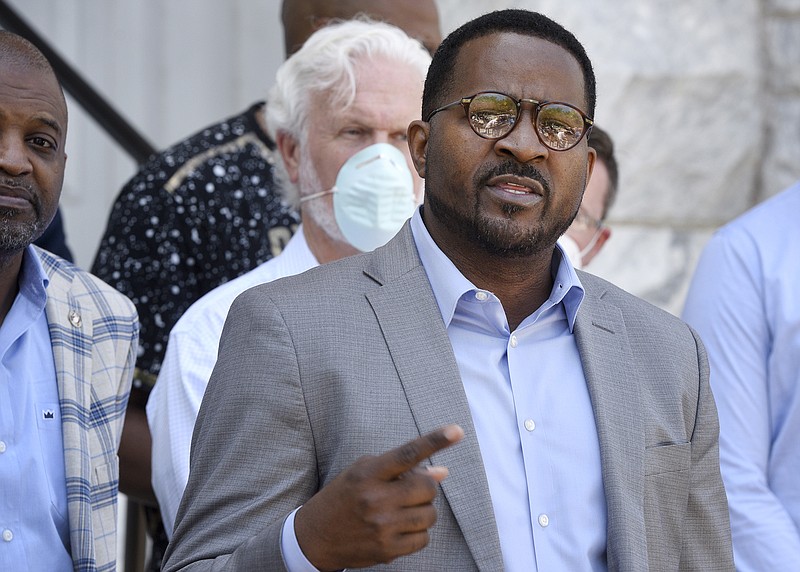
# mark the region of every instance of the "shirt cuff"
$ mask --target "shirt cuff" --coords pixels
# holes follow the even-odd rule
[[[281,537],[281,551],[284,563],[288,572],[319,572],[319,570],[308,561],[298,544],[295,533],[294,524],[295,515],[300,506],[287,516],[283,525]]]

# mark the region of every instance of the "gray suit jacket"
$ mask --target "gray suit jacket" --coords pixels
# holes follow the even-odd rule
[[[439,515],[428,548],[378,569],[426,571],[503,570],[502,557],[480,450],[452,349],[429,283],[407,224],[395,239],[374,253],[356,256],[247,291],[233,304],[222,337],[219,358],[201,407],[194,434],[189,481],[178,515],[164,570],[283,570],[279,537],[284,518],[362,454],[378,454],[447,423],[459,423],[467,434],[462,442],[434,455],[431,461],[451,470],[435,502]],[[593,405],[601,449],[602,473],[608,508],[608,561],[610,570],[731,570],[732,562],[727,506],[718,466],[718,427],[715,408],[709,389],[707,360],[700,341],[683,322],[589,274],[580,274],[587,293],[577,317],[575,333]]]

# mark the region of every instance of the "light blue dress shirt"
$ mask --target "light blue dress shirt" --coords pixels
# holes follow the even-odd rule
[[[67,571],[73,569],[69,545],[69,531],[60,408],[54,361],[45,311],[47,279],[38,258],[29,247],[25,252],[19,282],[19,292],[0,329],[0,485],[0,570],[30,570]]]
[[[601,473],[599,442],[588,390],[572,329],[584,292],[577,275],[560,248],[553,265],[554,285],[549,299],[511,332],[499,299],[492,293],[474,287],[433,242],[417,210],[411,220],[412,232],[454,350],[476,430],[489,485],[506,571],[515,572],[566,570],[573,572],[606,570],[606,505]],[[293,512],[283,525],[282,551],[291,571],[314,571],[293,539]]]
[[[481,449],[507,571],[606,570],[606,502],[602,483],[599,444],[591,403],[572,329],[584,292],[577,275],[560,248],[553,264],[554,284],[549,299],[511,332],[501,303],[493,293],[474,287],[433,242],[418,212],[412,218],[413,235],[454,350]]]
[[[710,240],[701,257],[687,297],[683,318],[698,331],[708,351],[711,370],[710,381],[720,420],[720,463],[729,504],[736,569],[741,571],[800,570],[800,183],[759,205],[719,230]]]

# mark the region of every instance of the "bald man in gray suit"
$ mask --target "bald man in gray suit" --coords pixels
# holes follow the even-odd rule
[[[541,15],[516,9],[490,13],[462,26],[443,42],[428,71],[420,120],[408,127],[409,148],[417,171],[427,181],[424,205],[385,247],[247,291],[232,306],[221,341],[219,356],[195,428],[189,481],[178,515],[165,570],[332,570],[380,565],[379,570],[733,570],[726,500],[718,466],[718,426],[703,344],[683,322],[591,275],[575,271],[555,241],[575,217],[595,156],[585,143],[595,105],[594,74],[582,46],[569,32]]]

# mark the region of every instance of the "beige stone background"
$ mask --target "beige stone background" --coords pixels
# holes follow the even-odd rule
[[[800,0],[437,0],[445,33],[471,18],[495,9],[518,7],[541,11],[569,28],[584,44],[595,65],[598,82],[597,120],[616,140],[621,171],[620,195],[609,220],[614,235],[589,269],[672,313],[679,313],[699,252],[715,228],[800,178]],[[219,119],[238,112],[264,96],[283,57],[282,34],[278,17],[281,0],[4,0],[41,34],[159,149]],[[112,203],[120,188],[133,174],[137,166],[70,97],[67,173],[62,203],[69,242],[80,266],[91,264]],[[120,520],[125,520],[125,504],[121,505]]]
[[[496,8],[517,7],[539,10],[565,25],[583,42],[597,69],[599,98],[596,120],[615,137],[621,168],[621,190],[609,220],[614,235],[589,269],[671,312],[680,313],[689,279],[700,252],[713,229],[800,178],[800,0],[437,0],[445,33],[473,17]],[[156,147],[163,147],[216,120],[239,111],[264,95],[283,56],[278,0],[7,0],[107,97]],[[111,203],[124,182],[134,173],[135,165],[72,100],[67,179],[62,199],[69,241],[81,266],[91,264]]]

